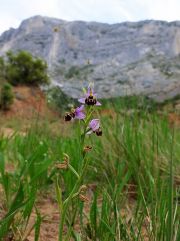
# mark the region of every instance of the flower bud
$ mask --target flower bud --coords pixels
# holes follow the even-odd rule
[[[82,185],[79,189],[79,193],[84,194],[86,193],[87,189],[88,189],[86,185]]]
[[[69,156],[65,153],[62,154],[64,155],[63,162],[59,163],[56,164],[56,168],[59,169],[64,169],[64,170],[68,169],[69,165]]]
[[[87,187],[86,185],[82,185],[79,190],[79,199],[83,202],[88,202],[89,200],[87,196],[86,197]]]
[[[83,151],[86,153],[91,151],[92,150],[92,146],[87,145],[87,146],[84,147]]]

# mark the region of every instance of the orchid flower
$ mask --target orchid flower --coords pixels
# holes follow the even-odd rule
[[[98,119],[94,119],[90,121],[89,126],[89,131],[88,129],[87,134],[91,134],[93,132],[94,134],[95,132],[97,136],[101,136],[102,134],[102,132],[100,126],[100,120]]]
[[[67,121],[71,121],[73,119],[77,119],[81,120],[85,119],[86,116],[85,115],[83,111],[84,111],[84,105],[80,105],[82,106],[75,108],[77,109],[72,109],[71,112],[67,113],[64,118],[66,122]]]
[[[98,94],[94,93],[93,87],[91,86],[89,86],[87,92],[85,93],[85,97],[78,99],[79,102],[83,104],[85,104],[90,106],[97,105],[95,106],[100,106],[101,104],[101,103],[97,101],[97,95]]]

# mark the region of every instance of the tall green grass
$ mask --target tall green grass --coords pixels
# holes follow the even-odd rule
[[[148,240],[157,241],[180,241],[180,209],[179,205],[180,193],[180,134],[179,127],[169,125],[167,113],[158,114],[154,107],[149,103],[144,105],[142,99],[139,103],[136,99],[124,99],[120,101],[115,100],[104,103],[104,110],[97,113],[100,117],[104,136],[97,138],[90,136],[86,139],[86,145],[92,145],[93,149],[88,155],[89,165],[83,183],[90,186],[89,195],[90,202],[85,203],[78,199],[73,200],[68,210],[68,216],[65,221],[68,231],[64,230],[67,240],[86,241],[84,240],[109,241],[117,240],[132,241]],[[38,240],[40,231],[43,224],[43,217],[36,204],[42,192],[56,188],[57,197],[51,192],[54,199],[66,199],[74,187],[76,177],[71,170],[58,170],[56,164],[62,161],[63,153],[67,153],[70,158],[70,163],[76,172],[82,168],[80,148],[81,144],[77,134],[79,130],[75,123],[69,125],[70,129],[66,136],[54,136],[49,128],[41,128],[41,123],[37,123],[23,136],[16,133],[11,137],[7,138],[3,136],[0,137],[0,183],[2,188],[1,205],[0,240],[11,234],[16,240],[25,240],[27,232],[28,222],[33,211],[37,214],[34,223],[35,235],[34,240]],[[9,170],[7,166],[11,164],[13,168]],[[78,223],[78,228],[74,225]]]

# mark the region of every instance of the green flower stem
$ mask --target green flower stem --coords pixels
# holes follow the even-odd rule
[[[87,130],[88,125],[93,112],[93,106],[89,106],[91,107],[88,107],[86,118],[84,121],[83,134],[82,132],[81,139],[81,143],[82,161],[82,170],[80,176],[71,165],[70,167],[69,165],[70,170],[75,174],[78,179],[77,179],[76,183],[73,188],[67,199],[63,202],[61,209],[61,217],[59,225],[59,241],[63,241],[63,231],[64,223],[66,218],[66,214],[69,207],[69,205],[72,199],[76,196],[77,192],[85,174],[89,163],[89,159],[87,159],[85,160],[85,157],[86,153],[83,151],[84,147],[85,138]],[[84,160],[86,161],[85,162],[84,164]],[[74,218],[75,220],[75,217]]]
[[[66,215],[67,210],[72,199],[74,194],[77,192],[79,185],[80,187],[81,181],[82,181],[87,169],[90,159],[86,159],[85,163],[80,176],[79,177],[79,178],[74,186],[74,187],[71,192],[69,196],[64,202],[62,206],[61,213],[62,216],[60,221],[59,228],[59,241],[63,241],[63,231],[64,223]]]
[[[56,194],[58,203],[59,213],[62,213],[62,206],[63,208],[62,199],[62,192],[60,186],[59,188],[58,177],[56,177],[55,185],[56,189]]]
[[[74,209],[74,213],[71,221],[69,222],[68,223],[66,219],[66,223],[69,227],[65,240],[66,241],[67,240],[68,241],[70,236],[68,236],[72,233],[75,220],[77,212],[77,204]]]
[[[84,152],[83,151],[85,138],[87,130],[88,125],[93,112],[93,106],[91,106],[88,108],[87,115],[87,116],[84,122],[84,126],[83,133],[81,136],[81,141],[82,153],[83,159],[84,157]]]

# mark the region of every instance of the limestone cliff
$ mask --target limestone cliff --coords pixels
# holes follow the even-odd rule
[[[156,21],[150,20],[138,22],[127,22],[115,24],[105,24],[94,22],[75,21],[71,22],[46,17],[36,16],[22,22],[18,29],[11,29],[3,33],[0,37],[0,55],[2,55],[8,50],[25,50],[29,51],[33,54],[43,58],[48,62],[50,74],[54,84],[59,84],[66,93],[74,97],[78,96],[83,86],[90,81],[94,82],[101,97],[119,96],[133,94],[145,94],[159,101],[176,96],[180,93],[180,21],[172,22]]]

